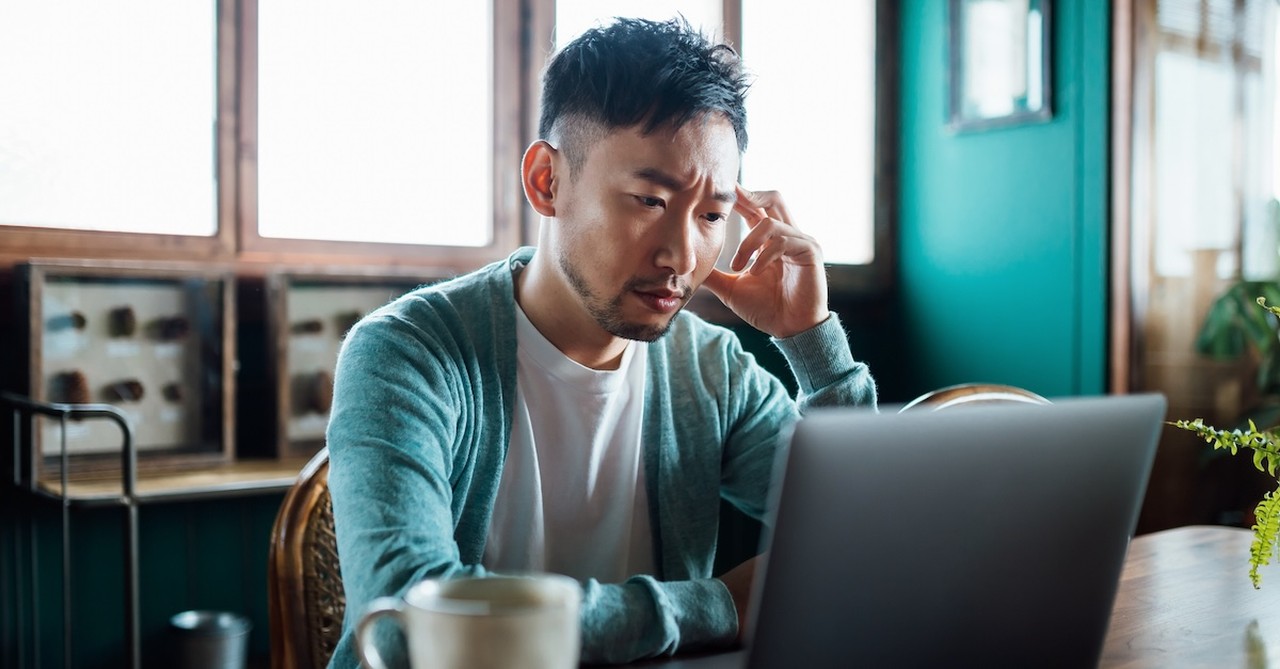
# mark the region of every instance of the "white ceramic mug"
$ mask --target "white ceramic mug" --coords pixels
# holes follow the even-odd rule
[[[373,641],[373,624],[381,617],[391,617],[405,633],[411,669],[511,669],[533,667],[548,669],[572,669],[578,667],[580,650],[579,609],[582,589],[574,579],[559,575],[537,574],[532,575],[426,580],[411,586],[402,599],[388,597],[375,600],[359,621],[356,632],[357,649],[364,667],[385,669]]]

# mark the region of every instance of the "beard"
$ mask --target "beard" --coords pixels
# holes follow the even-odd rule
[[[558,256],[558,263],[573,290],[581,299],[589,314],[601,328],[613,335],[621,338],[645,342],[653,342],[665,335],[675,318],[675,313],[663,323],[655,325],[627,321],[622,315],[622,304],[624,297],[635,290],[655,286],[655,281],[635,278],[628,281],[620,292],[611,299],[606,300],[596,295],[590,288],[585,279],[564,254]],[[674,279],[674,290],[688,297],[692,292],[691,285]],[[671,287],[672,281],[662,283],[663,288]]]

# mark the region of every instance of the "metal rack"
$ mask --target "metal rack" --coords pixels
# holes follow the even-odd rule
[[[132,432],[124,413],[116,407],[105,404],[70,404],[38,402],[24,396],[0,391],[0,404],[11,409],[12,435],[12,482],[14,486],[36,496],[52,498],[61,504],[61,556],[63,608],[63,665],[70,668],[72,628],[71,604],[72,600],[70,514],[72,499],[69,493],[69,460],[66,441],[67,422],[91,419],[105,419],[116,423],[122,432],[121,461],[122,493],[119,498],[110,501],[124,507],[126,511],[124,546],[124,581],[126,606],[125,625],[128,666],[137,669],[141,667],[138,544],[137,454]],[[33,424],[36,416],[46,416],[59,420],[61,438],[59,487],[56,495],[40,487],[33,476],[22,474],[34,471],[29,460],[37,456],[24,447],[34,430]],[[33,628],[37,647],[39,642],[39,616],[33,600]],[[32,570],[38,569],[38,564],[34,558],[35,542],[32,538]]]

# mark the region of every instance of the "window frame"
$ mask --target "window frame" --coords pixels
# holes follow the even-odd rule
[[[896,250],[898,209],[900,79],[899,68],[901,54],[900,7],[896,0],[874,0],[876,4],[875,99],[873,192],[873,262],[863,265],[847,265],[829,266],[829,281],[832,292],[847,296],[869,297],[888,294],[893,287],[897,260]]]
[[[518,245],[537,243],[539,217],[525,204],[518,169],[523,151],[537,136],[541,70],[551,52],[556,0],[494,0],[494,81],[493,240],[484,247],[460,247],[413,244],[360,243],[263,237],[257,232],[257,0],[216,0],[217,106],[215,159],[217,164],[217,231],[211,236],[54,229],[0,224],[0,259],[13,262],[33,257],[63,257],[148,260],[161,259],[232,262],[252,274],[264,266],[355,266],[388,265],[463,272],[506,256]],[[897,214],[899,9],[893,0],[876,0],[875,124],[873,262],[863,265],[828,265],[831,294],[856,297],[888,293],[895,272],[894,225]],[[724,38],[734,45],[741,44],[741,0],[723,0]],[[739,241],[736,225],[725,246],[733,250]],[[743,50],[749,63],[749,44]]]

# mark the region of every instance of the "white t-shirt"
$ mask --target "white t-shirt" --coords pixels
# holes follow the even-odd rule
[[[648,344],[630,341],[617,370],[592,370],[566,357],[535,328],[517,305],[518,371],[511,438],[483,557],[484,567],[499,571],[530,570],[555,572],[579,579],[595,578],[603,583],[619,583],[634,574],[654,574],[654,558],[641,454],[641,434]]]

